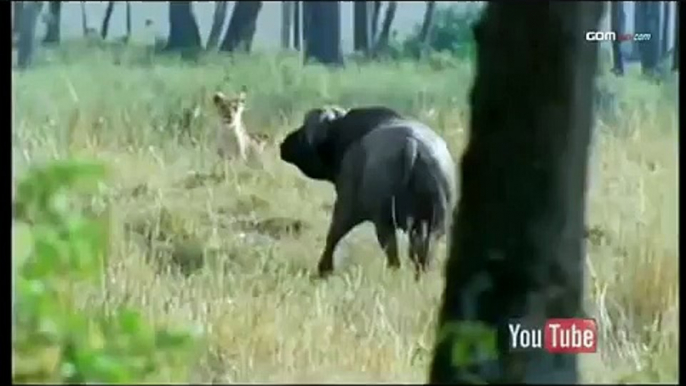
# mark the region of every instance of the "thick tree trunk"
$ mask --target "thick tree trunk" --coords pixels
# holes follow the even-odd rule
[[[620,1],[611,2],[611,30],[618,34],[622,34],[626,32],[625,26],[626,19],[624,3]],[[624,75],[624,59],[621,47],[622,42],[618,39],[612,42],[613,68],[612,72],[619,76]]]
[[[228,3],[225,1],[215,1],[215,7],[214,11],[213,22],[208,39],[206,46],[206,49],[213,50],[217,48],[223,27],[225,23],[228,7]]]
[[[102,39],[104,40],[107,38],[109,30],[109,26],[111,18],[115,3],[114,1],[109,1],[106,8],[105,13],[102,24],[100,34]]]
[[[576,354],[552,355],[541,349],[514,351],[510,349],[508,322],[515,318],[540,326],[549,318],[583,317],[582,305],[585,249],[583,234],[585,218],[586,172],[592,124],[593,88],[599,45],[586,42],[583,37],[586,31],[597,29],[603,9],[602,2],[571,2],[531,3],[525,7],[516,3],[494,2],[488,4],[483,17],[474,30],[477,47],[476,75],[471,95],[472,117],[469,143],[461,161],[461,195],[453,224],[450,255],[446,267],[446,281],[439,319],[440,328],[430,375],[430,383],[448,384],[473,383],[521,383],[572,384],[578,382]]]
[[[674,48],[672,68],[673,71],[678,71],[679,63],[679,37],[680,33],[679,28],[679,14],[680,2],[676,2],[675,7],[676,7],[675,12],[674,35]]]
[[[293,4],[293,48],[299,51],[302,45],[302,9],[300,1],[294,1]]]
[[[13,19],[13,23],[12,27],[13,37],[19,34],[20,27],[22,18],[22,12],[24,8],[24,1],[14,1],[12,3]]]
[[[60,42],[61,36],[61,11],[62,1],[50,1],[48,4],[49,15],[46,33],[44,38],[43,43],[48,44],[55,44]]]
[[[301,49],[302,33],[302,27],[301,29],[302,22],[302,18],[301,1],[293,1],[293,45],[295,49],[299,51]]]
[[[660,57],[661,59],[667,56],[669,49],[669,26],[671,18],[671,6],[669,1],[662,1],[662,7],[661,5],[662,13],[661,34],[661,38]]]
[[[397,8],[397,1],[389,1],[387,7],[385,16],[381,31],[377,40],[375,46],[374,50],[376,55],[382,53],[387,49],[389,45],[390,31],[391,27]]]
[[[651,33],[651,39],[638,42],[638,45],[643,73],[652,77],[656,73],[659,60],[659,55],[660,41],[659,37],[660,30],[659,26],[660,16],[660,2],[637,1],[635,4],[637,13],[641,14],[640,19],[641,24],[638,33]]]
[[[305,42],[305,60],[308,61],[313,59],[325,65],[343,65],[343,60],[340,43],[340,2],[336,1],[325,2],[315,1],[310,2],[303,2],[303,9],[307,26]]]
[[[283,50],[287,50],[291,48],[292,27],[293,27],[293,1],[282,1],[281,12],[281,47]]]
[[[235,3],[228,27],[220,48],[221,51],[232,52],[239,51],[250,52],[256,29],[257,19],[262,6],[262,1],[237,1]]]
[[[192,5],[190,1],[169,1],[169,36],[165,50],[172,51],[176,50],[181,51],[185,54],[191,54],[198,51],[201,47],[201,39],[197,23],[192,11]]]
[[[382,1],[373,1],[373,5],[372,26],[372,39],[373,45],[377,40],[378,36],[378,22],[380,14],[381,6]]]
[[[30,66],[33,58],[35,47],[35,34],[37,22],[43,5],[43,1],[29,1],[24,4],[19,23],[20,26],[17,46],[17,64],[20,69],[24,69]]]
[[[80,4],[81,13],[82,31],[84,36],[88,36],[89,27],[87,13],[86,8],[85,1],[81,1]]]
[[[132,35],[132,22],[131,7],[131,3],[130,1],[126,1],[126,41],[128,42],[130,39]]]
[[[353,3],[354,35],[354,50],[363,52],[366,54],[370,54],[373,46],[372,25],[373,19],[374,5],[374,1],[358,1]]]
[[[435,12],[436,1],[427,1],[427,7],[425,13],[424,18],[420,32],[419,38],[421,46],[421,50],[420,55],[423,56],[429,51],[430,47],[431,32],[433,25],[433,19]]]

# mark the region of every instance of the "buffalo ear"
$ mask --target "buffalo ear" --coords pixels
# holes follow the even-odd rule
[[[329,130],[331,123],[341,117],[346,113],[343,109],[326,107],[328,108],[319,108],[310,110],[305,114],[303,126],[308,143],[314,148],[318,147],[322,143],[328,138]]]

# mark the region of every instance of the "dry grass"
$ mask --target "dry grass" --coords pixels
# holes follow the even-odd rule
[[[231,93],[244,83],[251,91],[245,118],[249,127],[279,137],[295,126],[307,107],[333,102],[343,105],[377,103],[389,105],[432,124],[446,137],[457,159],[464,144],[467,111],[465,96],[472,78],[467,64],[439,71],[414,64],[365,65],[331,73],[319,68],[302,69],[294,58],[236,58],[231,66],[217,58],[192,67],[171,61],[148,66],[114,66],[105,52],[69,64],[50,64],[25,74],[13,73],[16,100],[13,133],[13,166],[16,176],[29,165],[71,155],[96,157],[107,162],[113,172],[103,202],[114,208],[112,250],[105,287],[83,292],[84,306],[113,309],[122,304],[137,306],[156,323],[200,326],[206,334],[191,365],[194,382],[424,382],[433,342],[435,316],[443,284],[444,245],[439,248],[439,264],[417,285],[406,258],[400,272],[389,272],[368,226],[359,227],[339,246],[336,274],[328,281],[310,280],[324,240],[333,196],[332,186],[304,179],[294,168],[279,161],[277,148],[268,148],[259,164],[233,163],[217,169],[209,134],[216,123],[208,96],[217,86]],[[599,121],[594,150],[589,212],[588,311],[597,317],[603,334],[598,356],[583,362],[585,379],[600,382],[676,382],[678,342],[677,103],[662,90],[677,87],[648,85],[632,77],[619,86],[623,117],[609,127]],[[199,103],[202,116],[185,125],[183,113]]]

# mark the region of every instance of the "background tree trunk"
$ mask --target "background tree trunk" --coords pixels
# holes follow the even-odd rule
[[[618,34],[622,34],[626,32],[625,25],[626,17],[624,3],[620,1],[614,1],[610,3],[611,10],[611,31],[614,31]],[[615,39],[612,43],[613,67],[613,73],[619,76],[624,76],[624,57],[621,48],[622,43],[619,39]]]
[[[668,54],[670,46],[669,45],[669,26],[671,19],[671,5],[669,1],[662,1],[662,16],[661,33],[662,41],[661,39],[660,59],[665,58]]]
[[[461,196],[453,224],[450,255],[446,267],[446,281],[439,319],[440,329],[430,374],[430,383],[521,383],[572,384],[578,382],[576,355],[550,355],[544,350],[513,351],[509,349],[508,321],[515,317],[542,326],[546,318],[582,317],[583,282],[585,248],[583,236],[585,218],[586,172],[591,130],[594,78],[597,67],[598,45],[587,43],[583,37],[586,31],[597,29],[603,9],[602,2],[569,2],[531,3],[526,8],[517,3],[495,2],[488,4],[483,17],[474,30],[477,47],[476,75],[470,97],[472,113],[470,140],[461,162]],[[466,358],[455,358],[455,345],[464,350]],[[486,336],[484,341],[473,335],[481,328]]]
[[[228,27],[220,48],[221,51],[234,52],[238,50],[246,52],[250,52],[256,28],[256,24],[262,5],[262,1],[237,1],[235,3]]]
[[[382,1],[373,1],[374,6],[373,4],[372,26],[372,40],[373,44],[377,41],[378,35],[378,22],[380,14],[381,5]]]
[[[376,55],[380,54],[387,50],[389,43],[390,31],[391,27],[397,8],[397,1],[389,1],[387,7],[385,16],[381,31],[377,40],[374,50]]]
[[[33,58],[35,47],[35,32],[38,19],[43,6],[43,1],[29,1],[25,3],[21,12],[21,20],[19,20],[19,33],[17,46],[17,64],[20,69],[24,69],[30,66]]]
[[[12,27],[13,39],[18,35],[20,28],[22,17],[22,12],[24,8],[24,1],[12,1],[13,19],[13,23]]]
[[[81,18],[83,35],[86,36],[88,35],[89,27],[87,13],[86,8],[85,1],[81,1],[80,3],[81,13]]]
[[[48,44],[55,44],[60,42],[61,36],[61,11],[62,1],[48,1],[48,7],[49,15],[46,33],[44,38],[43,43]]]
[[[126,37],[125,39],[127,42],[131,40],[130,39],[132,35],[132,21],[131,8],[131,4],[130,0],[125,2],[126,8]]]
[[[310,2],[303,2],[303,10],[306,17],[307,25],[305,44],[305,61],[313,59],[325,65],[343,65],[343,60],[340,43],[340,2],[336,1],[325,2],[315,1]]]
[[[292,27],[293,15],[293,1],[282,1],[281,6],[281,47],[283,50],[287,50],[291,48]]]
[[[198,51],[201,47],[201,39],[197,23],[192,12],[192,6],[190,1],[169,1],[169,35],[167,43],[166,50],[171,51],[177,50],[181,51],[185,54],[190,54]]]
[[[228,3],[224,1],[215,1],[215,6],[213,18],[213,22],[208,39],[206,46],[206,49],[213,50],[217,48],[223,27],[226,19],[228,7]]]
[[[676,7],[675,11],[674,34],[674,47],[672,67],[672,71],[678,71],[679,63],[679,23],[679,13],[680,3],[676,1],[675,7]]]
[[[652,39],[638,42],[638,45],[643,73],[650,76],[656,75],[657,67],[659,61],[660,35],[659,20],[660,22],[660,2],[655,2],[639,1],[635,3],[637,13],[641,13],[639,19],[641,23],[640,27],[636,32],[643,33],[650,33]]]
[[[104,41],[107,38],[108,34],[111,17],[114,7],[115,2],[113,1],[109,1],[106,8],[101,28],[101,37]]]
[[[419,37],[421,48],[420,56],[425,56],[428,52],[430,48],[430,43],[431,35],[433,24],[433,19],[435,12],[436,1],[427,1],[427,5]]]
[[[302,20],[301,1],[293,1],[293,45],[295,49],[299,51],[301,49],[302,33],[302,27],[301,29]]]
[[[354,51],[361,51],[368,55],[371,54],[371,50],[373,45],[372,27],[374,7],[374,3],[371,1],[358,1],[353,3]]]

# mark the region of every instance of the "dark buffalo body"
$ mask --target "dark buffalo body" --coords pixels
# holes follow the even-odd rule
[[[325,274],[333,269],[333,250],[340,239],[362,221],[372,221],[375,225],[378,239],[387,256],[389,265],[396,267],[400,265],[397,253],[396,228],[408,232],[410,239],[410,255],[418,271],[425,269],[430,259],[430,239],[443,236],[455,202],[455,186],[454,163],[443,140],[428,127],[418,122],[404,118],[393,110],[383,107],[354,108],[346,113],[315,109],[308,113],[302,126],[287,136],[281,146],[281,159],[298,167],[308,177],[332,182],[336,186],[337,197],[326,247],[319,265],[320,273]]]

